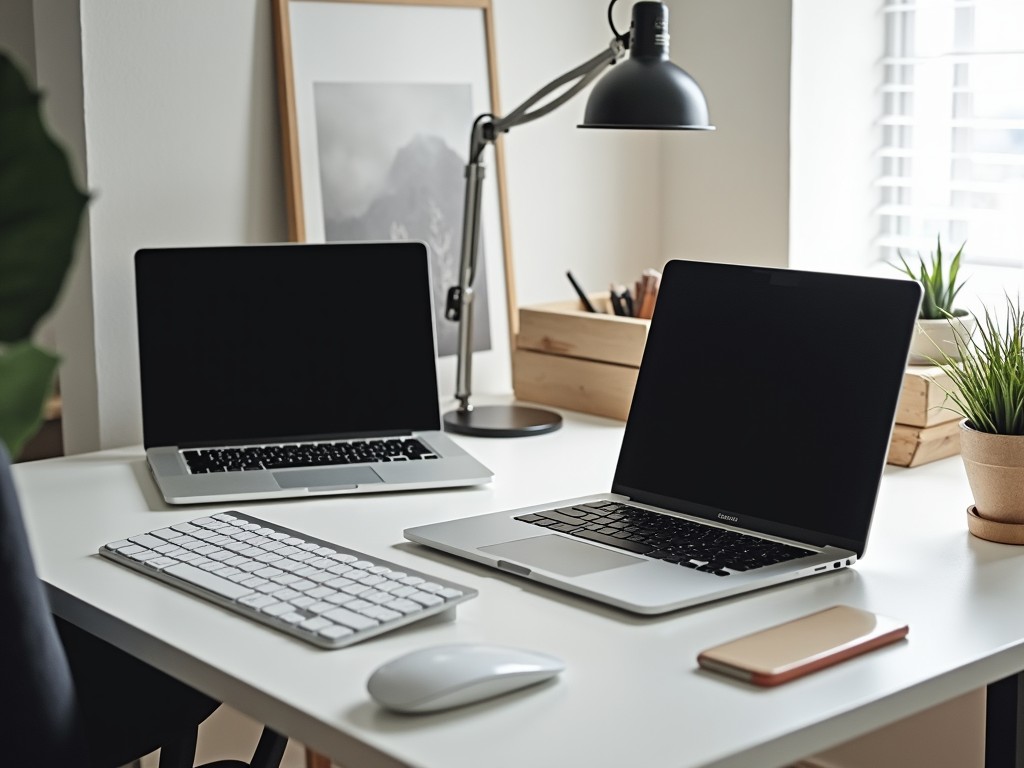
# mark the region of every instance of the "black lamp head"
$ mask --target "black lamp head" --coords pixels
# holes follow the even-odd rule
[[[670,130],[715,130],[710,121],[706,99],[700,88],[690,75],[669,60],[668,7],[660,2],[636,2],[633,7],[628,48],[630,52],[629,58],[616,64],[595,84],[587,103],[582,128],[604,128]]]

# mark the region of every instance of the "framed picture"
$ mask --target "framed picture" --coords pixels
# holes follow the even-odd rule
[[[464,175],[473,121],[479,114],[499,114],[490,0],[275,0],[275,27],[290,235],[297,242],[412,239],[426,242],[431,253],[441,393],[454,395],[458,324],[443,317],[447,291],[458,283],[465,184]],[[483,193],[479,263],[474,284],[473,391],[511,392],[511,339],[515,324],[514,283],[509,250],[502,148],[499,140],[489,160]],[[381,285],[360,287],[381,292],[381,312],[387,312],[387,275],[381,275]],[[350,287],[338,287],[340,299]]]

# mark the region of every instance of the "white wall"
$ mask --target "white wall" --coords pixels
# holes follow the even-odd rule
[[[87,170],[87,185],[94,193],[75,293],[92,299],[62,306],[58,348],[65,356],[61,382],[66,393],[94,390],[96,396],[65,401],[65,441],[69,453],[141,442],[131,259],[135,249],[146,246],[278,241],[286,238],[270,7],[264,0],[34,0],[36,59],[55,62],[43,86],[73,86],[80,66],[78,108],[85,125],[70,127],[71,142]],[[519,303],[571,297],[564,271],[569,267],[596,290],[612,280],[625,282],[659,259],[660,239],[657,193],[650,180],[657,177],[657,143],[654,137],[576,131],[586,97],[582,95],[561,110],[506,136],[509,204]],[[554,77],[601,50],[611,40],[603,8],[588,0],[494,0],[501,105],[508,111]],[[80,21],[81,54],[55,43],[55,27]]]
[[[65,126],[94,192],[83,255],[59,318],[58,349],[64,354],[65,440],[69,452],[134,443],[141,439],[130,257],[141,246],[284,240],[284,203],[269,3],[258,0],[34,0],[36,60],[47,63],[43,86],[65,91],[59,108],[72,115]],[[504,138],[512,247],[520,305],[570,297],[564,271],[571,268],[590,290],[602,290],[610,281],[631,282],[642,268],[680,257],[775,264],[787,264],[789,245],[789,72],[790,6],[789,0],[669,0],[673,58],[704,87],[718,131],[712,134],[657,134],[577,131],[586,93],[538,122],[515,129]],[[587,0],[493,0],[501,105],[507,112],[547,82],[601,50],[610,40],[603,5]],[[73,22],[80,23],[81,54],[76,65],[74,47],[56,41]],[[628,27],[629,3],[615,9],[619,28]]]
[[[5,0],[0,5],[0,49],[4,50],[22,69],[32,83],[35,79],[35,49],[32,0]]]
[[[791,0],[670,0],[671,59],[696,79],[705,93],[716,132],[667,134],[661,136],[661,202],[664,257],[787,266],[789,250],[790,56]]]
[[[580,130],[588,91],[542,119],[513,130],[504,138],[508,173],[508,191],[519,305],[573,298],[565,273],[570,268],[589,291],[607,290],[609,282],[631,283],[645,267],[661,265],[660,207],[658,197],[658,135],[625,131]],[[607,48],[613,36],[606,19],[607,3],[590,0],[493,0],[499,65],[501,106],[507,113],[553,79]],[[628,29],[631,3],[621,2],[614,8],[617,27]]]
[[[82,0],[81,5],[88,183],[97,196],[90,209],[92,268],[101,447],[141,442],[132,258],[139,247],[286,241],[283,187],[278,137],[269,3],[204,0],[193,2],[149,2]]]
[[[876,256],[869,249],[878,227],[873,211],[878,199],[873,183],[878,169],[877,151],[880,137],[874,121],[879,111],[880,60],[883,53],[883,22],[878,3],[849,2],[845,0],[793,0],[792,146],[790,220],[790,267],[860,273]]]

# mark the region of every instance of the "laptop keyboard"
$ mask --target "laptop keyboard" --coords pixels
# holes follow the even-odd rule
[[[515,519],[637,554],[720,576],[725,576],[815,554],[813,551],[612,501],[597,501],[585,504],[522,515]]]
[[[417,438],[405,438],[353,440],[244,447],[198,449],[185,449],[182,453],[190,472],[194,474],[221,472],[263,470],[381,462],[393,462],[435,459],[439,458]]]
[[[476,590],[420,572],[235,511],[202,517],[107,544],[98,550],[102,556],[321,647],[338,648],[445,611],[478,594]]]

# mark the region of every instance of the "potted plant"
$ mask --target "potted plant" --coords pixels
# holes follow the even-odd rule
[[[916,330],[910,347],[910,363],[915,364],[933,364],[947,358],[956,358],[958,351],[956,337],[970,337],[976,323],[974,317],[965,310],[954,306],[955,299],[964,283],[957,281],[964,244],[946,266],[943,262],[941,238],[937,236],[935,252],[927,258],[919,253],[916,269],[911,266],[899,250],[898,254],[901,264],[894,266],[922,284],[924,293]]]
[[[72,259],[74,244],[87,197],[74,182],[65,152],[48,134],[40,118],[40,94],[29,87],[21,72],[6,55],[0,53],[0,440],[15,458],[24,444],[41,426],[43,406],[53,390],[58,357],[34,344],[33,335],[37,325],[54,305]]]
[[[956,336],[957,357],[948,356],[941,364],[953,384],[947,392],[949,407],[963,417],[960,423],[961,453],[975,503],[968,509],[968,529],[979,537],[1006,543],[1024,544],[1024,313],[1019,298],[1016,302],[1007,296],[1004,316],[1000,317],[987,308],[972,337]]]

